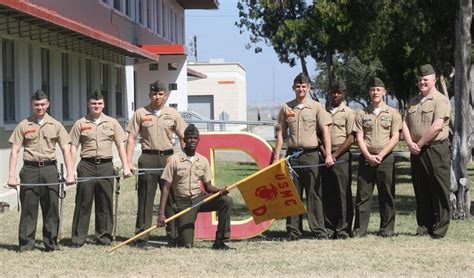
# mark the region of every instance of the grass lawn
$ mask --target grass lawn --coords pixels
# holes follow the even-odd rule
[[[75,188],[68,189],[65,207],[62,247],[61,251],[48,253],[42,251],[41,219],[39,219],[37,234],[38,243],[35,252],[17,253],[19,212],[13,211],[0,215],[0,264],[3,277],[24,276],[190,276],[198,275],[203,276],[304,276],[315,275],[334,276],[474,276],[474,219],[452,221],[446,238],[441,240],[433,240],[427,237],[419,238],[414,236],[416,225],[414,210],[415,204],[408,162],[397,162],[397,207],[396,232],[400,235],[390,238],[381,238],[372,234],[364,238],[340,240],[317,241],[308,237],[295,243],[278,240],[286,235],[284,220],[277,220],[262,237],[230,243],[238,250],[225,252],[211,250],[212,241],[197,241],[194,249],[171,249],[158,244],[156,249],[146,251],[134,247],[126,246],[111,254],[105,253],[106,247],[93,245],[93,216],[91,220],[89,243],[79,249],[70,248],[70,234],[74,202]],[[130,179],[123,183],[119,204],[118,233],[120,241],[133,235],[136,209],[136,193],[134,189],[134,179]],[[216,181],[218,185],[229,184],[246,176],[256,170],[255,165],[222,163],[216,170]],[[248,211],[243,203],[238,191],[234,190],[231,194],[235,204],[233,219],[248,218]],[[374,191],[373,213],[370,222],[369,231],[374,233],[378,230],[379,220],[376,195]],[[164,241],[164,229],[156,229],[151,240]],[[472,182],[474,176],[474,165],[470,164],[468,168]],[[353,178],[353,194],[355,195],[355,178]],[[354,162],[354,176],[357,168]],[[155,199],[158,204],[159,193]],[[305,230],[309,230],[305,221]]]

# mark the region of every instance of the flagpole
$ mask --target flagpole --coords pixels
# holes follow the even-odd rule
[[[214,199],[219,196],[220,196],[220,192],[216,192],[199,202],[189,207],[170,217],[165,220],[165,224],[170,222],[192,210],[194,208],[210,201]],[[119,244],[107,250],[108,254],[123,246],[137,239],[138,238],[143,236],[158,228],[159,228],[158,224],[147,229]],[[226,190],[231,190],[237,187],[241,184],[253,178],[261,173],[270,167],[277,163],[280,163],[287,159],[281,159],[281,160],[266,167],[261,169],[258,171],[231,185]]]
[[[185,209],[174,215],[170,217],[165,220],[165,224],[170,222],[179,217],[185,214],[190,211],[197,206],[205,203],[214,199],[220,195],[220,192],[217,192],[199,202],[192,206]],[[160,227],[157,225],[155,225],[151,227],[130,238],[123,242],[107,250],[108,254],[123,246],[135,240],[140,237],[145,235],[158,228]],[[235,184],[230,186],[227,189],[229,190],[235,187],[237,185]]]

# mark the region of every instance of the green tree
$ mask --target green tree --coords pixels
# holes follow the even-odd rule
[[[398,99],[405,102],[418,91],[415,85],[416,79],[416,67],[422,64],[432,63],[441,79],[440,85],[444,83],[444,76],[449,76],[453,69],[454,29],[455,7],[454,1],[430,0],[376,0],[366,3],[368,1],[354,0],[348,5],[348,13],[352,21],[351,33],[356,35],[351,37],[351,49],[354,53],[363,63],[367,64],[377,58],[382,64],[387,77],[386,82],[388,86]],[[442,92],[447,92],[447,88],[441,88]]]
[[[334,61],[338,54],[350,49],[348,44],[347,44],[351,22],[347,12],[348,0],[315,0],[308,8],[307,20],[308,24],[310,44],[310,53],[316,62],[325,62],[327,83],[330,87],[335,77]]]
[[[354,101],[364,107],[366,107],[369,102],[367,83],[370,77],[375,75],[382,76],[376,73],[384,73],[381,64],[377,59],[373,61],[369,64],[365,64],[361,62],[359,58],[351,55],[338,55],[333,64],[335,79],[341,79],[345,82],[347,89],[346,101],[349,103]],[[327,96],[330,87],[329,84],[327,67],[325,63],[318,63],[318,70],[315,79],[315,86],[317,89],[318,96]]]
[[[264,0],[242,0],[237,4],[240,20],[235,24],[240,28],[241,33],[250,32],[250,41],[248,48],[254,47],[256,54],[262,50],[257,44],[264,43],[272,46],[278,56],[280,61],[295,66],[297,58],[301,61],[302,71],[307,74],[306,59],[309,55],[317,62],[324,62],[329,70],[328,80],[331,84],[334,75],[333,70],[333,58],[338,52],[343,51],[350,26],[350,22],[346,15],[346,7],[349,0],[315,0],[309,6],[306,0],[288,0],[284,1]]]
[[[297,61],[300,60],[303,72],[308,74],[306,63],[306,59],[309,55],[309,42],[307,28],[307,21],[306,17],[308,8],[305,0],[287,0],[283,1],[265,0],[240,0],[237,5],[239,12],[239,21],[234,24],[240,29],[240,33],[250,32],[250,42],[247,46],[247,50],[253,48],[256,54],[263,50],[258,44],[263,43],[272,47],[279,58],[280,62],[295,66]]]

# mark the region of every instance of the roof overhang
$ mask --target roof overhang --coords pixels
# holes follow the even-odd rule
[[[177,0],[178,3],[185,9],[218,9],[219,5],[219,0]]]
[[[185,55],[187,54],[185,46],[180,44],[166,44],[164,45],[142,45],[141,47],[143,50],[156,55]]]
[[[0,0],[0,32],[25,38],[58,47],[77,52],[90,56],[120,64],[133,64],[136,58],[158,61],[159,56],[121,39],[60,15],[52,11],[31,3],[15,0]]]
[[[205,74],[190,68],[191,67],[187,67],[187,74],[188,78],[193,79],[191,80],[202,79],[206,79],[207,77],[207,75]]]

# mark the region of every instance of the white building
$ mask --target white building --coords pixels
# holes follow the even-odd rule
[[[211,60],[207,63],[189,63],[188,68],[199,72],[208,77],[204,78],[188,78],[188,110],[196,113],[208,119],[239,121],[247,121],[246,77],[246,70],[239,62],[227,62],[215,59],[217,60]]]
[[[7,181],[9,146],[8,138],[18,122],[30,115],[30,97],[33,92],[40,88],[50,96],[50,114],[61,122],[69,129],[75,121],[87,113],[86,100],[87,93],[100,89],[105,97],[106,104],[105,113],[122,121],[128,120],[134,109],[148,103],[149,84],[160,78],[173,91],[168,104],[180,110],[187,110],[187,76],[184,25],[185,9],[218,9],[218,0],[17,0],[0,0],[0,75],[4,79],[0,91],[0,106],[2,110],[0,121],[0,155],[6,159],[0,160],[0,182]],[[0,191],[0,201],[5,193],[2,187]],[[20,159],[18,167],[22,167]]]

